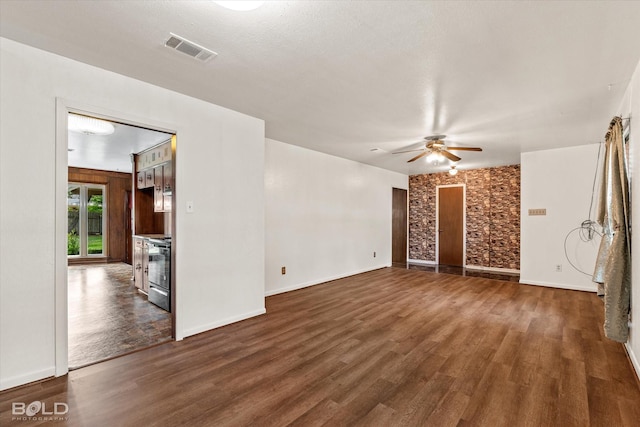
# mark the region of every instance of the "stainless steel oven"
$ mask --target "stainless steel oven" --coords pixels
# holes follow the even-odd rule
[[[171,311],[171,244],[170,240],[149,239],[148,258],[149,256],[148,271],[149,288],[148,295],[148,300],[152,303],[168,311]]]

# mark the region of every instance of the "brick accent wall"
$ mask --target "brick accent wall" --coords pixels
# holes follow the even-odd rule
[[[435,261],[436,189],[438,185],[466,184],[466,265],[515,269],[520,268],[520,165],[508,166],[464,171],[460,170],[456,176],[452,176],[447,173],[428,174],[409,176],[409,259]]]

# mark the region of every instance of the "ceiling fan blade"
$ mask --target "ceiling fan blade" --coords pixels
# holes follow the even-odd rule
[[[429,151],[425,150],[424,152],[407,161],[408,163],[411,162],[412,162],[424,156],[425,156],[430,153]]]
[[[447,146],[447,150],[451,150],[468,151],[482,151],[482,148],[478,147],[455,147]]]
[[[413,152],[422,151],[425,149],[424,148],[420,149],[408,150],[392,152],[392,154],[397,154]]]
[[[440,151],[440,153],[448,159],[454,162],[460,161],[461,159],[461,158],[445,150]]]

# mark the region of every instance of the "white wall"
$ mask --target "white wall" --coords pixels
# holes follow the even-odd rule
[[[271,295],[374,269],[391,265],[392,187],[408,189],[408,176],[276,141],[267,139],[265,156],[266,226],[266,294]],[[281,266],[286,266],[286,275],[281,274]]]
[[[632,273],[631,310],[631,317],[630,338],[626,346],[637,373],[640,379],[640,255],[640,230],[638,226],[640,222],[640,174],[637,169],[640,164],[640,62],[639,62],[619,109],[616,113],[623,117],[632,117],[630,124],[630,154],[631,198],[631,224],[635,225],[636,233],[632,232],[632,255]]]
[[[66,131],[56,119],[56,106],[87,109],[108,116],[177,132],[176,209],[177,338],[183,337],[264,312],[264,122],[224,108],[4,39],[0,39],[0,301],[0,387],[4,389],[66,371],[66,313],[65,216],[64,199],[66,195]],[[195,213],[186,214],[185,201],[194,201]],[[56,146],[56,128],[62,137]]]
[[[521,258],[520,279],[521,283],[590,291],[596,291],[596,285],[591,281],[591,277],[576,271],[569,263],[565,255],[564,245],[567,234],[588,218],[594,176],[597,166],[599,144],[594,144],[524,153],[521,156]],[[581,242],[577,232],[572,232],[567,241],[567,251],[570,259],[578,268],[588,273],[592,273],[600,240],[598,236],[588,243]],[[546,208],[546,216],[528,216],[528,209]],[[561,264],[561,272],[556,272],[555,266]],[[595,200],[591,216],[595,218]],[[604,123],[603,138],[608,122]],[[605,156],[603,147],[601,156]]]

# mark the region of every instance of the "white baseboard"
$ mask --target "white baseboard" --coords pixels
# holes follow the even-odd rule
[[[637,377],[640,381],[640,363],[628,342],[624,344],[624,345]]]
[[[264,314],[266,313],[266,308],[261,309],[239,315],[226,318],[218,321],[192,328],[187,329],[183,331],[183,336],[184,338],[224,326],[233,323]]]
[[[390,267],[390,265],[387,264],[360,270],[345,273],[333,276],[331,276],[319,279],[315,279],[310,281],[288,286],[272,290],[265,291],[265,296],[270,296],[278,294],[292,291],[328,282],[334,280],[336,280],[371,271],[377,270],[383,268]]]
[[[534,281],[520,278],[520,284],[540,286],[556,288],[571,290],[576,290],[580,291],[593,292],[595,293],[597,290],[595,286],[593,287],[584,286],[576,285],[570,285],[557,283],[538,281]]]
[[[491,272],[500,273],[511,274],[515,274],[519,275],[521,270],[504,268],[492,267],[479,266],[471,265],[466,265],[465,268],[469,270],[474,270]]]
[[[427,265],[433,266],[431,265],[436,265],[438,264],[434,261],[421,260],[413,259],[408,259],[408,261],[406,261],[410,264]]]
[[[8,378],[4,378],[0,379],[0,390],[6,390],[15,387],[23,385],[36,381],[55,376],[55,366],[45,369],[28,373]]]

